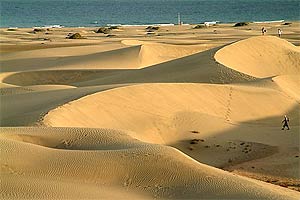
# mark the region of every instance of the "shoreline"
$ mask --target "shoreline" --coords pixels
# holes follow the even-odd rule
[[[287,23],[300,22],[300,18],[299,20],[280,20],[260,21],[242,21],[230,22],[214,21],[210,21],[195,23],[190,23],[178,25],[179,24],[169,23],[159,23],[139,24],[118,24],[120,23],[112,24],[105,24],[107,25],[96,24],[88,26],[66,26],[58,24],[51,25],[37,26],[14,26],[16,27],[10,26],[0,27],[0,29],[5,29],[5,28],[9,29],[36,28],[43,28],[41,29],[48,28],[87,28],[108,27],[136,27],[157,26],[165,27],[172,26],[178,26],[201,25],[210,24],[211,26],[216,24],[219,25],[235,24],[237,23],[244,22],[256,24],[266,24],[283,23]]]

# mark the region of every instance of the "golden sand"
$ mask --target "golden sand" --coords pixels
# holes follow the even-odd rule
[[[93,28],[63,28],[35,34],[30,33],[33,29],[20,29],[13,31],[1,30],[0,100],[1,184],[1,199],[285,199],[300,199],[299,144],[300,122],[300,34],[299,21],[286,26],[279,23],[265,24],[269,35],[260,36],[260,23],[234,29],[232,23],[199,29],[188,26],[161,27],[158,31],[148,34],[144,27],[121,27],[108,35],[95,33]],[[290,130],[281,131],[283,115],[290,117]],[[79,32],[85,39],[72,40],[65,37],[71,32]],[[278,27],[284,30],[283,39],[276,36]]]

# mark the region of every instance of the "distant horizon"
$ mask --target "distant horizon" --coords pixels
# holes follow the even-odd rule
[[[222,23],[232,23],[245,21],[249,22],[258,21],[275,21],[279,20],[294,21],[300,20],[299,11],[299,2],[296,0],[260,0],[262,1],[254,0],[249,1],[243,0],[167,0],[162,1],[138,0],[118,0],[112,1],[106,0],[102,1],[96,0],[91,0],[87,1],[81,0],[65,0],[61,1],[55,0],[47,0],[43,1],[39,0],[0,0],[1,4],[1,18],[0,27],[30,27],[52,25],[61,25],[67,27],[82,27],[104,26],[108,24],[137,25],[152,24],[177,24],[177,14],[181,13],[183,23],[192,24],[202,23],[206,21],[219,21]]]
[[[0,26],[0,28],[25,28],[23,29],[30,28],[89,28],[106,27],[114,26],[121,27],[131,27],[138,26],[136,27],[143,26],[175,26],[179,24],[169,23],[155,23],[153,24],[101,24],[103,25],[97,24],[93,24],[85,26],[66,26],[58,24],[48,24],[40,26],[30,26],[26,27],[18,26],[8,26],[4,27]],[[252,23],[277,23],[282,21],[282,23],[287,22],[300,22],[300,20],[275,20],[271,21],[255,21],[251,22],[247,21],[247,22]],[[241,21],[238,21],[234,22],[219,22],[216,24],[233,24],[238,23]],[[192,25],[203,24],[206,22],[200,22],[198,23],[182,24],[183,26],[188,25]],[[210,22],[216,22],[214,21],[207,21]]]

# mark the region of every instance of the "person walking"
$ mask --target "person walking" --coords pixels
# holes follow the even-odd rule
[[[283,120],[282,121],[283,125],[282,130],[286,129],[284,128],[287,127],[287,130],[290,130],[288,123],[289,123],[289,118],[285,115]]]
[[[278,37],[281,37],[282,33],[282,30],[280,29],[278,29]]]
[[[266,30],[263,26],[261,30],[262,31],[262,35],[265,35],[266,31]]]

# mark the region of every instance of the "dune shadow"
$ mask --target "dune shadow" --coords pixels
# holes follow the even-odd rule
[[[88,81],[82,82],[78,85],[88,86],[92,85],[105,84],[144,83],[218,83],[216,84],[233,83],[247,82],[250,80],[255,80],[256,78],[239,72],[229,68],[219,63],[214,59],[214,54],[222,47],[218,47],[206,51],[187,56],[147,67],[140,69],[128,71],[122,71],[109,77],[103,77]]]
[[[290,130],[281,130],[282,125],[281,123],[283,116],[275,116],[252,120],[237,123],[227,122],[224,118],[224,123],[230,124],[231,126],[225,130],[221,130],[208,136],[205,134],[205,129],[210,129],[209,125],[202,130],[200,126],[197,130],[191,129],[198,132],[189,139],[184,139],[168,144],[169,145],[183,152],[199,162],[220,168],[225,168],[250,161],[268,157],[278,152],[280,148],[291,149],[298,149],[299,153],[300,143],[300,109],[299,105],[296,105],[285,114],[290,117]],[[287,167],[288,168],[282,169],[287,171],[290,163],[286,163]],[[296,159],[294,155],[291,155],[291,160]],[[299,175],[300,164],[298,161],[298,173]],[[272,173],[267,171],[266,170],[265,174]]]
[[[40,71],[20,72],[9,76],[4,79],[4,82],[16,85],[41,84],[71,84],[75,86],[85,86],[102,85],[119,84],[142,83],[214,83],[218,84],[229,83],[238,83],[256,80],[256,78],[236,71],[220,64],[214,59],[215,52],[224,46],[222,46],[202,52],[154,65],[140,69],[88,69],[84,70],[80,69],[60,70],[46,70]],[[117,62],[122,62],[122,60],[116,59]],[[31,80],[33,75],[35,80]],[[54,81],[56,80],[60,80],[62,81]],[[107,52],[111,53],[112,51]]]
[[[78,99],[84,96],[118,87],[122,87],[126,85],[105,85],[101,86],[98,86],[86,88],[76,88],[56,90],[46,91],[31,92],[18,94],[8,95],[0,95],[0,127],[5,127],[12,126],[10,127],[21,126],[33,126],[40,125],[44,116],[51,110],[71,101]]]
[[[114,68],[138,68],[140,63],[138,56],[142,46],[132,46],[130,47],[122,48],[113,50],[83,55],[73,56],[55,57],[33,58],[28,58],[8,60],[1,61],[0,71],[3,72],[29,71],[38,70],[50,70],[52,69],[56,70],[77,69],[75,68],[81,69],[84,64],[86,69],[97,70],[97,69]]]

